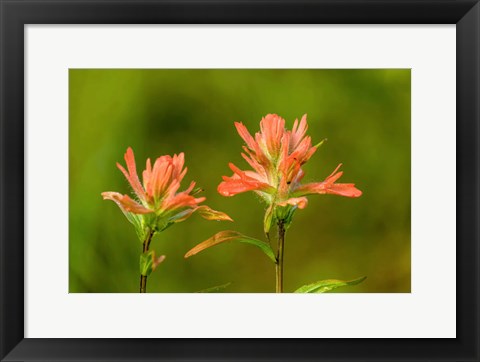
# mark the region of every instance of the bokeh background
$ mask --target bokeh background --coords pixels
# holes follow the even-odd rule
[[[323,279],[352,279],[362,276],[368,277],[362,284],[336,290],[340,292],[410,292],[411,282],[410,112],[411,92],[410,69],[323,70],[243,70],[71,69],[69,73],[69,272],[69,292],[139,292],[139,257],[142,246],[132,226],[113,202],[101,200],[101,191],[131,192],[130,187],[114,163],[121,162],[128,145],[134,149],[138,167],[143,170],[146,158],[154,159],[161,155],[185,152],[188,170],[182,190],[194,179],[203,190],[209,207],[229,213],[236,223],[208,221],[196,215],[154,237],[151,248],[168,257],[148,279],[147,292],[194,292],[225,283],[232,283],[221,292],[275,292],[274,265],[260,250],[247,244],[227,243],[206,250],[188,259],[182,257],[189,249],[219,231],[230,229],[264,240],[263,231],[264,206],[252,192],[229,198],[221,197],[215,190],[223,175],[232,175],[227,163],[232,162],[244,169],[248,167],[240,155],[243,142],[236,132],[233,121],[242,121],[252,133],[258,131],[260,118],[268,113],[276,113],[286,119],[288,128],[304,114],[308,113],[309,133],[315,143],[325,138],[329,139],[305,165],[305,182],[324,180],[341,161],[344,173],[340,182],[354,182],[364,193],[362,197],[353,199],[330,195],[310,195],[307,209],[297,211],[292,226],[288,231],[285,249],[285,291],[292,291],[303,285]]]

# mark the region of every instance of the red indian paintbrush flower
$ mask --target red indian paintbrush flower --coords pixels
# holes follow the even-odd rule
[[[172,156],[167,155],[157,158],[152,168],[150,158],[146,162],[146,168],[143,172],[143,184],[138,178],[133,150],[129,147],[125,154],[125,159],[127,170],[117,162],[117,167],[121,170],[132,188],[137,200],[117,192],[102,192],[103,198],[114,201],[135,226],[148,227],[154,231],[161,231],[174,223],[183,221],[196,212],[208,220],[232,220],[229,216],[224,213],[213,210],[207,206],[198,204],[204,201],[205,197],[195,197],[195,182],[191,182],[189,187],[185,191],[179,192],[180,184],[187,171],[184,167],[184,153]]]
[[[275,114],[269,114],[260,121],[260,131],[253,137],[242,123],[235,122],[235,126],[239,134],[246,143],[242,156],[254,170],[242,171],[232,163],[228,164],[234,174],[230,177],[223,176],[223,180],[218,187],[218,192],[224,196],[231,196],[248,191],[253,191],[263,198],[269,206],[265,218],[265,232],[269,230],[272,218],[285,219],[287,226],[295,208],[303,209],[307,206],[307,194],[332,194],[349,197],[359,197],[363,193],[350,183],[335,183],[343,174],[339,169],[341,164],[322,182],[301,184],[304,174],[302,167],[310,158],[321,144],[312,147],[311,137],[306,136],[307,126],[306,114],[302,117],[301,121],[295,120],[292,131],[285,129],[285,120]]]
[[[207,206],[198,204],[204,201],[205,197],[194,197],[198,190],[194,190],[195,182],[191,182],[190,186],[185,191],[179,192],[180,184],[187,171],[184,167],[184,153],[172,157],[167,155],[157,158],[152,168],[150,158],[146,162],[146,169],[142,172],[143,182],[138,177],[133,150],[129,147],[124,155],[127,170],[117,162],[117,166],[123,173],[133,190],[136,200],[117,192],[102,192],[103,198],[114,201],[134,226],[139,238],[143,243],[143,252],[140,256],[140,292],[145,294],[147,278],[165,258],[165,256],[156,257],[155,250],[149,250],[150,243],[155,233],[162,231],[175,223],[183,221],[196,212],[208,220],[228,220],[232,221],[230,217],[224,213],[213,210]]]

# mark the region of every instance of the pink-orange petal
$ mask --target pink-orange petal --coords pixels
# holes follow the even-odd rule
[[[278,203],[279,206],[285,206],[288,204],[293,206],[297,206],[299,209],[303,209],[307,206],[308,202],[307,198],[305,197],[299,197],[297,198],[289,198],[288,200]]]
[[[324,181],[326,183],[330,184],[334,184],[334,182],[338,180],[343,175],[343,171],[341,171],[331,176]]]
[[[172,177],[178,179],[180,183],[183,178],[187,172],[186,169],[182,172],[184,165],[185,160],[185,156],[183,152],[179,153],[181,154],[175,155],[173,157],[172,162],[174,169],[174,171]]]
[[[116,202],[123,197],[123,195],[117,192],[113,192],[107,191],[109,192],[102,192],[101,195],[103,198],[103,200],[111,200],[115,202]]]
[[[154,186],[153,190],[155,199],[159,199],[164,193],[164,191],[168,186],[172,176],[173,171],[174,172],[172,164],[165,164],[164,168],[160,168],[158,171],[156,180],[157,182]]]
[[[196,182],[194,181],[192,181],[187,189],[184,191],[183,192],[187,194],[190,194],[191,192],[194,188],[196,184]]]
[[[362,194],[362,192],[356,188],[354,184],[334,184],[323,181],[325,182],[313,183],[307,184],[300,187],[295,191],[295,195],[320,194],[331,194],[348,197],[360,197]]]
[[[143,185],[147,195],[152,195],[151,189],[150,184],[151,186],[151,180],[152,172],[151,161],[149,157],[146,162],[146,168],[143,172],[142,174],[143,178]]]
[[[268,152],[270,156],[276,158],[280,150],[281,141],[285,130],[285,120],[276,114],[268,114],[261,120],[260,125],[261,133],[263,141],[267,148]]]
[[[311,139],[308,135],[299,143],[289,156],[290,159],[294,159],[303,164],[311,157],[316,150],[316,148],[315,147],[311,147]]]
[[[145,214],[152,213],[153,211],[149,209],[146,208],[132,199],[127,195],[124,195],[123,199],[120,201],[123,206],[126,210],[136,214]]]
[[[164,193],[164,198],[166,199],[170,199],[173,197],[180,187],[180,182],[174,178]]]
[[[327,180],[336,174],[336,173],[342,165],[342,163],[340,163],[336,168],[326,179]]]
[[[256,142],[243,123],[239,122],[234,122],[234,124],[240,136],[251,150],[257,152],[258,150],[258,146]]]
[[[192,207],[197,206],[198,203],[202,202],[206,199],[205,197],[195,198],[193,196],[186,194],[182,193],[178,194],[167,200],[162,204],[161,208],[166,211],[171,211],[183,207]]]
[[[241,170],[232,163],[228,163],[230,168],[234,173],[234,178],[239,178],[245,182],[249,182],[260,183],[264,185],[265,187],[269,187],[269,186],[266,182],[265,177],[253,171],[247,170],[248,171],[243,171]]]
[[[129,146],[124,156],[127,167],[129,174],[129,181],[133,189],[137,195],[140,199],[145,200],[145,192],[141,184],[137,174],[135,160],[133,150]]]
[[[245,147],[245,149],[246,153],[241,153],[241,155],[246,161],[257,173],[262,174],[262,176],[266,177],[265,169],[263,167],[253,156],[248,148]]]
[[[290,145],[292,150],[296,148],[301,141],[305,135],[308,128],[307,120],[307,116],[305,113],[302,118],[299,125],[298,124],[298,120],[296,120],[292,129],[292,136]]]
[[[182,181],[187,172],[188,168],[189,167],[185,167],[183,171],[177,176],[177,180],[180,182]]]
[[[290,163],[288,156],[289,150],[289,144],[291,135],[289,132],[285,132],[282,137],[281,145],[280,149],[279,170],[283,171],[284,173],[288,173],[288,170],[290,166],[291,161]]]
[[[115,202],[121,209],[125,211],[130,212],[137,214],[145,214],[152,213],[153,211],[144,207],[136,202],[127,195],[123,195],[119,193],[115,192],[103,192],[102,195],[105,200],[111,200]]]
[[[163,194],[165,190],[168,186],[171,181],[171,177],[173,170],[172,157],[168,156],[162,156],[156,159],[155,163],[153,167],[151,182],[152,194],[157,201]]]
[[[247,182],[243,180],[239,179],[233,179],[231,178],[227,181],[222,182],[217,186],[217,191],[223,196],[230,197],[240,193],[256,190],[260,190],[263,188],[259,186],[259,183]]]
[[[362,195],[362,191],[356,188],[354,184],[333,184],[333,185],[329,187],[326,191],[327,194],[333,194],[346,197],[350,197],[354,198],[359,197]]]

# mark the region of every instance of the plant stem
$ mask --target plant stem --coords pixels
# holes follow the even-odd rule
[[[145,253],[149,250],[149,246],[153,236],[154,232],[153,230],[149,230],[146,238],[143,243],[143,253]],[[146,293],[147,276],[141,275],[140,278],[140,293]]]
[[[276,277],[276,293],[283,293],[283,262],[284,248],[285,230],[283,221],[278,221],[278,246],[277,250]]]

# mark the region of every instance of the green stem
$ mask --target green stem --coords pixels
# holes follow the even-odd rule
[[[285,234],[285,230],[283,221],[278,221],[278,241],[276,269],[276,293],[283,293],[283,266],[284,248]]]
[[[146,238],[143,243],[143,253],[144,253],[148,252],[150,243],[152,239],[154,232],[153,230],[149,230]],[[147,276],[141,275],[140,278],[140,293],[146,293]]]

